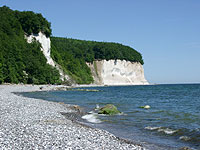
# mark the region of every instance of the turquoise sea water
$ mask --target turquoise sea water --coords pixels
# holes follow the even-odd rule
[[[24,96],[46,99],[46,100],[64,102],[70,104],[77,104],[81,106],[95,118],[96,123],[91,123],[85,120],[85,123],[94,127],[102,128],[120,137],[126,138],[141,143],[149,143],[149,145],[158,145],[165,148],[162,149],[177,149],[184,146],[196,149],[200,149],[200,84],[179,84],[175,85],[159,85],[137,86],[125,86],[103,87],[96,87],[84,88],[87,89],[94,89],[99,90],[99,92],[85,91],[59,91],[41,92],[23,93]],[[109,103],[116,105],[123,114],[112,116],[106,116],[95,114],[93,111],[96,106],[103,106]],[[148,105],[152,108],[149,109],[139,108],[144,105]]]

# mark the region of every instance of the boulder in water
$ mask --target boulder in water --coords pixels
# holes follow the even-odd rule
[[[148,109],[152,108],[148,105],[144,105],[146,106],[141,106],[140,108]]]
[[[112,104],[108,104],[104,106],[105,107],[100,108],[98,113],[101,114],[114,115],[120,113],[120,112],[117,108],[117,107]]]

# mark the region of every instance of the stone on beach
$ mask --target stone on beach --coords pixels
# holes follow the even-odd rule
[[[63,105],[55,102],[45,101],[45,100],[29,98],[14,94],[13,92],[24,92],[41,91],[38,85],[33,86],[29,85],[0,85],[0,149],[27,149],[25,150],[34,149],[85,149],[90,150],[97,149],[124,149],[143,150],[145,149],[141,146],[123,141],[106,131],[98,129],[88,127],[72,121],[64,116],[63,113],[70,113],[78,110],[71,109],[72,106],[67,104]],[[56,86],[43,86],[43,90],[52,90]]]

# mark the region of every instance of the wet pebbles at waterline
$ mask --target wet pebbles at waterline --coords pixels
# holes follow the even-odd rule
[[[185,146],[195,149],[200,149],[200,84],[178,84],[176,85],[160,85],[138,86],[130,86],[100,87],[82,88],[85,90],[58,91],[34,93],[25,93],[26,96],[45,99],[51,101],[60,101],[69,104],[77,104],[84,108],[86,112],[90,112],[84,118],[91,122],[90,125],[94,127],[101,128],[113,133],[119,137],[126,138],[136,141],[150,143],[165,146],[169,149],[173,148],[178,149]],[[96,106],[102,107],[107,104],[114,104],[123,114],[111,116],[99,115],[93,111]]]
[[[23,85],[1,85],[0,90],[0,149],[13,149],[11,150],[24,149],[28,150],[31,149],[92,149],[90,150],[99,149],[127,149],[140,150],[145,149],[141,147],[141,146],[126,142],[105,131],[97,129],[93,129],[86,126],[81,125],[66,118],[62,113],[73,113],[74,111],[70,105],[65,104],[61,104],[54,102],[50,102],[42,100],[30,98],[26,98],[15,94],[12,92],[23,92],[40,91],[39,86]],[[43,90],[50,90],[53,88],[44,86]]]

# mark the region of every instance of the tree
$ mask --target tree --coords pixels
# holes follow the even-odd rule
[[[36,14],[32,12],[25,12],[13,11],[5,6],[0,8],[0,19],[1,17],[0,26],[0,84],[5,82],[12,83],[24,83],[45,84],[49,83],[53,84],[56,83],[60,83],[60,78],[59,72],[47,64],[46,61],[47,61],[40,49],[40,43],[36,41],[29,44],[24,38],[24,34],[30,34],[34,33],[36,34],[41,31],[42,32],[47,32],[47,28],[49,37],[51,33],[50,24],[45,18],[43,18],[41,14]],[[44,29],[46,30],[41,30]]]

